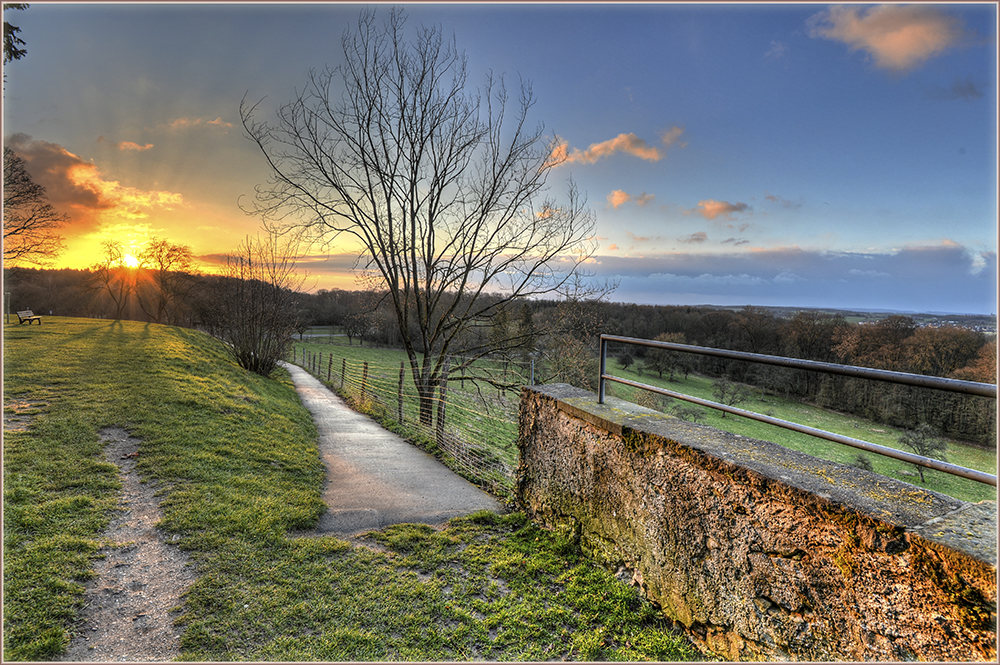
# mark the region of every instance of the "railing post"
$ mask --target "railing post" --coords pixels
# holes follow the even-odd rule
[[[600,342],[600,369],[598,399],[598,404],[603,404],[605,399],[605,377],[607,348],[608,342],[602,335]]]

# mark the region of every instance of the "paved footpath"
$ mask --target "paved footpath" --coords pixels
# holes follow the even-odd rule
[[[319,449],[328,473],[323,498],[329,510],[321,517],[317,532],[341,535],[352,535],[400,523],[420,523],[439,525],[451,518],[485,509],[500,513],[504,509],[497,500],[453,472],[433,457],[383,428],[371,418],[353,411],[336,395],[301,367],[283,363],[290,373],[299,396],[312,415],[319,431]]]

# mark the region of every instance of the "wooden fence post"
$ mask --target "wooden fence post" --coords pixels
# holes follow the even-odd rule
[[[328,359],[328,363],[327,384],[331,383],[332,369],[332,359],[333,355],[331,352]]]
[[[363,365],[363,373],[361,387],[361,395],[364,399],[367,390],[368,374],[369,366],[366,360]]]
[[[439,380],[439,400],[437,410],[437,418],[436,427],[437,441],[439,445],[443,445],[444,441],[446,408],[446,400],[448,376],[450,363],[450,356],[446,356],[441,376]]]
[[[404,361],[401,361],[399,373],[398,396],[398,421],[401,425],[404,421],[404,411],[403,407],[404,391],[404,378],[405,374],[404,365]]]
[[[340,387],[342,391],[344,387],[346,369],[346,358],[342,358],[341,378]]]

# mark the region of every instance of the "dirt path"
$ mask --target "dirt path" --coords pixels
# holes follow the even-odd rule
[[[114,518],[102,537],[117,544],[103,548],[100,552],[105,557],[95,562],[96,578],[86,584],[85,606],[80,615],[80,622],[62,661],[108,662],[113,661],[163,661],[175,659],[179,652],[179,635],[173,624],[183,591],[194,581],[194,572],[187,564],[188,555],[166,541],[167,536],[155,528],[161,516],[154,487],[140,482],[134,465],[139,451],[139,440],[131,437],[124,429],[112,428],[101,431],[101,439],[106,442],[105,454],[108,461],[118,466],[123,484],[119,515]]]

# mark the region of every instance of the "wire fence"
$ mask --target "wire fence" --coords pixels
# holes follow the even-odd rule
[[[440,458],[450,468],[487,491],[501,498],[512,497],[517,464],[518,396],[485,385],[459,373],[450,374],[442,389],[435,390],[421,418],[420,400],[407,363],[391,364],[349,359],[332,352],[327,353],[293,348],[291,361],[309,372],[344,399],[352,408],[372,416],[386,427]],[[505,370],[519,378],[524,368],[511,363]],[[453,360],[453,367],[462,364]]]

